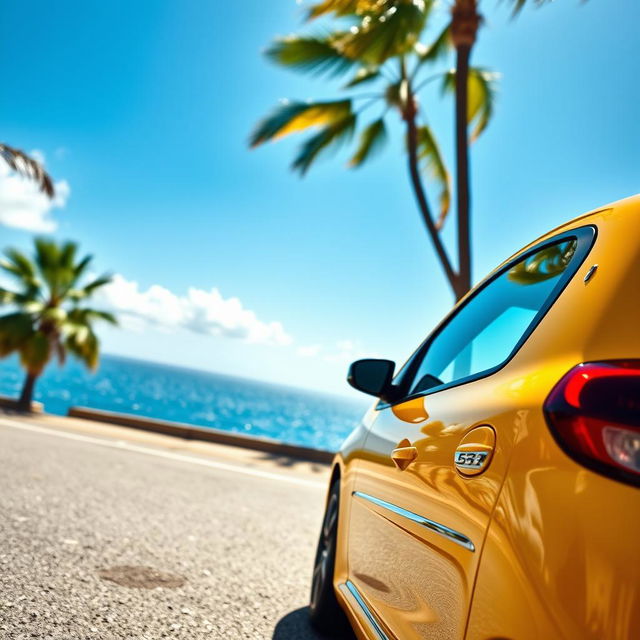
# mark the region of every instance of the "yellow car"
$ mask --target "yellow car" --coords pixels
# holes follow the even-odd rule
[[[592,212],[548,233],[503,263],[461,301],[397,373],[389,360],[359,360],[350,367],[349,384],[379,398],[336,455],[314,570],[310,609],[312,623],[330,637],[338,637],[350,625],[358,638],[370,640],[557,640],[620,640],[640,637],[640,196]]]

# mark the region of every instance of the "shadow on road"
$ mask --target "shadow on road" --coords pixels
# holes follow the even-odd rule
[[[315,472],[327,472],[330,468],[330,464],[326,463],[317,463],[299,459],[290,456],[267,452],[262,452],[260,458],[260,459],[271,462],[283,467],[290,468],[294,468],[298,465],[309,467]]]
[[[309,623],[309,616],[308,607],[304,607],[291,612],[287,614],[278,621],[271,640],[327,640],[326,636],[321,635],[312,628]],[[347,640],[356,640],[350,633],[349,636],[342,636]]]
[[[272,638],[274,640],[324,640],[323,636],[319,634],[310,626],[308,616],[308,607],[303,607],[287,614],[277,622]]]

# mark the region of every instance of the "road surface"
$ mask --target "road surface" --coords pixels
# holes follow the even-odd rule
[[[70,640],[188,638],[315,640],[319,638],[306,623],[306,607],[315,542],[322,514],[325,476],[304,476],[270,466],[267,470],[178,452],[74,434],[54,432],[30,422],[0,415],[0,638],[9,640],[38,638]]]

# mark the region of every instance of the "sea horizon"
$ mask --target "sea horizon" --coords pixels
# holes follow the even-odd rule
[[[207,374],[241,382],[253,383],[263,385],[287,389],[293,391],[332,397],[341,400],[353,401],[358,403],[358,395],[353,395],[347,392],[343,394],[331,391],[315,389],[311,387],[300,386],[267,380],[260,378],[222,372],[217,370],[201,368],[196,366],[181,365],[163,361],[124,355],[118,353],[108,352],[102,352],[100,358],[118,359],[143,364],[158,365],[162,367],[196,373]],[[345,372],[345,388],[349,387],[346,381],[346,369]],[[51,366],[57,366],[54,362]],[[365,400],[365,407],[367,403]]]
[[[38,380],[34,399],[43,403],[45,412],[65,416],[71,406],[83,406],[101,410],[123,413],[275,439],[289,443],[335,451],[347,435],[358,423],[367,408],[367,402],[332,393],[172,364],[104,352],[98,370],[91,372],[72,359],[61,367],[51,364]],[[25,374],[17,358],[13,356],[0,361],[0,394],[15,397],[19,395]]]

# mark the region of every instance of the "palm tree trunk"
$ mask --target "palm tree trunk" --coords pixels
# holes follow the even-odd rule
[[[467,118],[468,108],[468,88],[469,66],[472,48],[475,42],[481,17],[477,10],[477,0],[457,0],[452,8],[451,34],[456,51],[456,83],[455,116],[457,207],[457,242],[459,263],[458,276],[454,289],[458,300],[466,294],[471,287],[472,278],[471,267],[472,262],[471,239],[471,207],[468,128]]]
[[[470,219],[471,207],[467,113],[468,99],[468,78],[471,47],[464,45],[457,48],[456,71],[455,128],[456,144],[457,186],[457,240],[459,263],[458,277],[454,288],[457,301],[471,289],[471,234]]]
[[[18,408],[23,411],[30,411],[32,402],[35,383],[38,376],[28,371],[18,403]]]
[[[456,286],[457,277],[454,271],[433,219],[423,186],[419,168],[418,147],[418,132],[416,122],[416,114],[414,95],[410,93],[407,106],[404,111],[403,116],[407,126],[408,165],[411,182],[418,206],[424,222],[446,276],[455,294]]]

